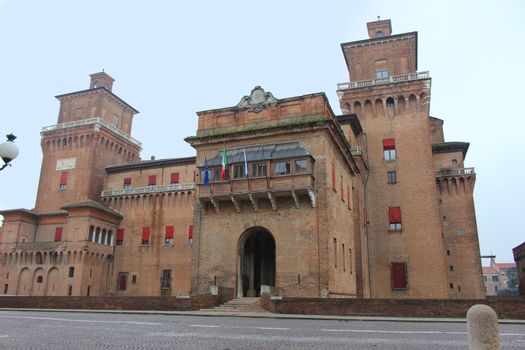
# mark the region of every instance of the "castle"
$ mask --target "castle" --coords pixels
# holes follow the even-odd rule
[[[139,112],[113,92],[114,79],[105,72],[92,74],[89,89],[56,96],[60,104],[57,124],[42,128],[41,139],[43,158],[35,209],[1,210],[5,222],[0,232],[0,293],[12,295],[105,296],[201,295],[221,286],[238,297],[270,294],[295,297],[409,298],[484,298],[484,293],[473,194],[476,172],[464,165],[468,142],[444,142],[443,120],[429,116],[431,81],[429,72],[417,72],[417,32],[392,35],[390,19],[367,23],[369,38],[341,44],[351,81],[336,86],[342,115],[335,114],[323,92],[281,99],[257,86],[235,106],[198,112],[198,132],[185,140],[197,151],[194,157],[140,161],[141,143],[131,136],[133,117]]]

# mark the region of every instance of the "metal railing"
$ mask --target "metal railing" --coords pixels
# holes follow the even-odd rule
[[[118,196],[127,195],[132,195],[152,193],[171,192],[195,190],[195,186],[194,182],[189,184],[172,184],[164,186],[152,186],[133,188],[126,189],[106,190],[102,191],[102,197]]]
[[[403,82],[418,80],[427,79],[431,77],[428,71],[423,72],[419,72],[406,74],[407,75],[390,76],[386,78],[375,79],[355,81],[352,81],[344,83],[337,83],[337,90],[357,89],[360,88],[388,84]]]
[[[447,169],[442,169],[436,172],[436,177],[458,176],[473,175],[475,175],[475,170],[474,166],[469,168],[465,168]]]
[[[42,133],[52,131],[70,128],[89,125],[102,126],[117,134],[127,140],[140,147],[141,147],[141,143],[115,126],[100,118],[91,118],[70,122],[64,123],[48,126],[42,128]]]

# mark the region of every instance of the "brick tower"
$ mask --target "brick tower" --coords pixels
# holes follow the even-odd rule
[[[137,111],[112,92],[113,78],[104,72],[92,74],[89,89],[56,96],[61,104],[58,119],[58,124],[43,128],[41,144],[43,155],[35,212],[53,212],[65,205],[89,200],[99,200],[103,185],[106,166],[124,163],[139,159],[140,143],[130,136],[133,118]]]
[[[458,168],[462,167],[465,143],[453,148],[449,143],[444,143],[440,120],[429,116],[431,80],[429,72],[417,72],[417,32],[393,35],[390,19],[367,23],[369,39],[345,43],[341,45],[350,76],[350,82],[337,85],[342,112],[357,114],[367,136],[367,151],[369,166],[369,177],[366,183],[366,197],[368,216],[367,228],[369,255],[370,289],[372,298],[415,298],[482,297],[481,273],[475,217],[470,185],[475,177],[474,172],[458,175],[457,183],[462,183],[468,190],[461,192],[463,197],[438,198],[436,183],[441,181],[434,164],[444,157],[441,153],[459,152],[459,156],[454,156]],[[458,246],[443,225],[445,213],[450,211],[457,231],[462,226],[466,237],[461,239],[466,249]],[[468,281],[462,286],[456,286],[454,279]],[[441,146],[431,147],[438,142]],[[457,275],[463,269],[462,276]]]

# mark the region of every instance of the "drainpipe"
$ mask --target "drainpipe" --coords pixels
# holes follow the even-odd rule
[[[367,221],[368,213],[368,195],[367,188],[369,177],[370,170],[369,166],[368,151],[368,141],[367,132],[362,132],[365,137],[365,143],[366,159],[368,170],[365,178],[364,189],[364,204],[366,213],[366,217],[364,218],[365,222],[365,231],[367,251],[367,261],[368,277],[369,295],[370,299],[372,297],[371,278],[370,255],[369,236],[369,226]]]

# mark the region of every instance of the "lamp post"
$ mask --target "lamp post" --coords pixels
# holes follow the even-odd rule
[[[17,137],[11,133],[11,134],[6,135],[7,141],[3,142],[5,143],[0,144],[0,157],[4,162],[3,166],[0,169],[1,170],[2,170],[8,166],[8,165],[11,166],[10,162],[18,156],[19,150],[17,146],[14,142],[14,141]]]

